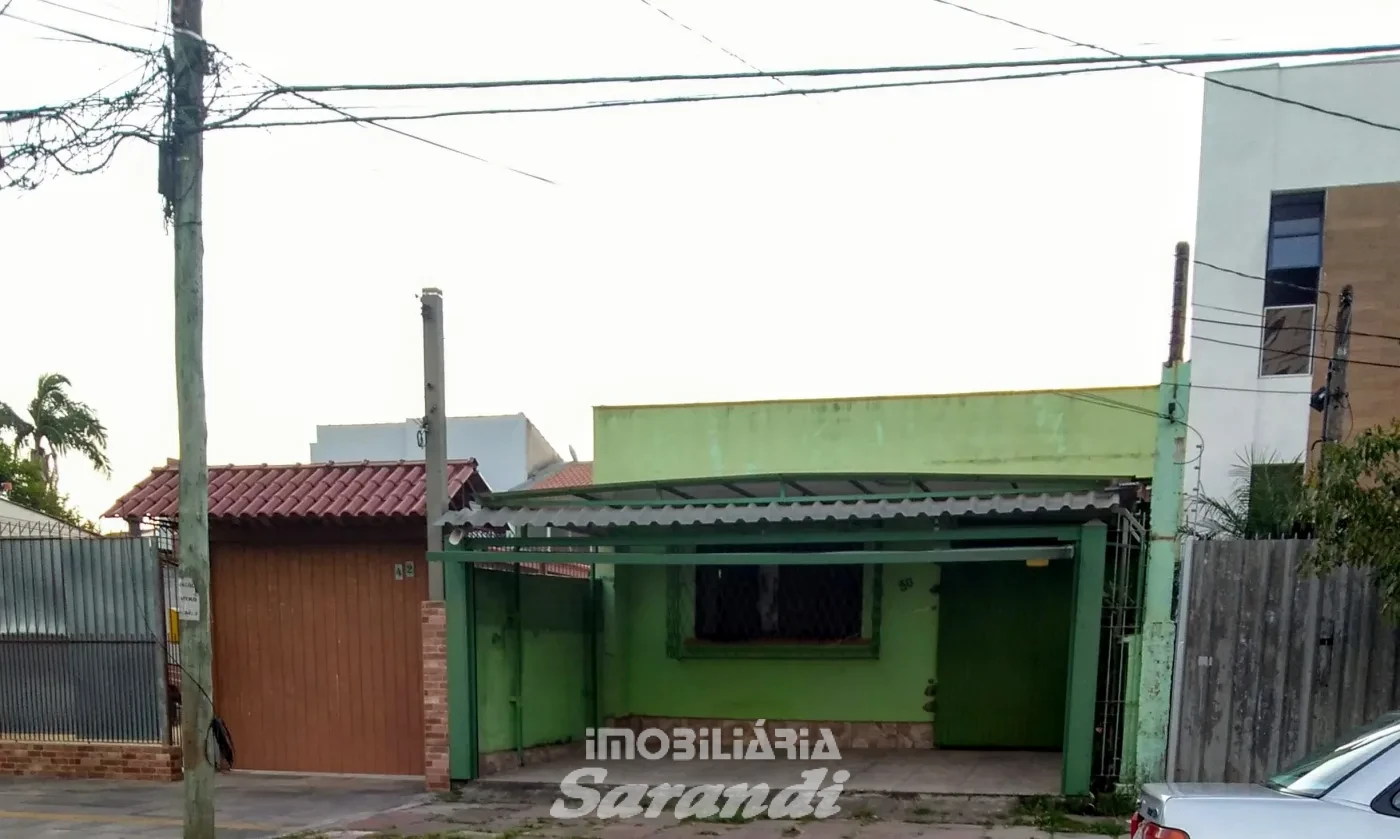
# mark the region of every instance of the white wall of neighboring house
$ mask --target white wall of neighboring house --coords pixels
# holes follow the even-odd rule
[[[477,459],[482,477],[493,490],[503,491],[522,483],[543,467],[561,460],[557,453],[523,414],[512,415],[447,418],[447,456],[451,460]],[[418,443],[418,420],[409,419],[399,423],[316,426],[316,440],[310,446],[310,462],[422,461],[424,454]]]
[[[89,534],[62,521],[14,502],[0,496],[0,538],[12,537],[17,538],[58,535],[79,536],[88,536]]]
[[[1276,192],[1400,181],[1400,134],[1212,83],[1205,88],[1196,235],[1193,258],[1258,277],[1265,275],[1271,195]],[[1233,321],[1262,317],[1265,283],[1193,265],[1190,422],[1205,445],[1198,463],[1185,474],[1186,489],[1221,497],[1235,486],[1230,469],[1251,451],[1284,459],[1304,458],[1307,445],[1312,375],[1260,376],[1260,330],[1200,322],[1199,318]],[[1208,78],[1392,125],[1400,125],[1400,59],[1379,59],[1320,65],[1254,68],[1210,73]],[[1320,300],[1317,318],[1336,316]],[[1204,339],[1249,345],[1240,348]],[[1324,355],[1324,346],[1313,346],[1315,355]]]

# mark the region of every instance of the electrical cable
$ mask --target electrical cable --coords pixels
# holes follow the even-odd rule
[[[5,8],[4,17],[44,29],[77,38],[83,41],[113,48],[137,54],[151,56],[157,53],[153,50],[105,40],[83,33],[44,23],[20,16],[8,11],[8,2]]]
[[[909,81],[847,85],[822,88],[794,88],[739,94],[686,95],[632,100],[610,100],[569,105],[441,111],[421,114],[393,114],[370,117],[351,115],[347,118],[314,120],[286,120],[251,123],[237,123],[231,118],[210,123],[209,129],[265,128],[332,124],[356,121],[406,121],[483,115],[552,113],[647,105],[718,101],[730,101],[823,93],[837,93],[850,91],[915,87],[1065,76],[1095,72],[1141,70],[1137,65],[1070,68],[1045,72],[946,79],[929,79]],[[250,112],[256,108],[256,104],[243,110]]]
[[[1261,329],[1266,327],[1263,323],[1244,323],[1191,316],[1190,321],[1222,325],[1238,326],[1253,329]],[[1364,337],[1389,340],[1400,342],[1400,336],[1380,333],[1352,330],[1348,333],[1354,337]],[[1317,325],[1312,327],[1288,326],[1280,326],[1275,328],[1297,331],[1332,333],[1339,332],[1335,328]]]
[[[353,83],[318,85],[292,85],[279,88],[279,92],[320,93],[354,91],[412,91],[482,89],[601,84],[732,80],[780,77],[816,77],[1014,69],[1075,65],[1082,66],[1125,62],[1147,67],[1179,63],[1220,63],[1236,61],[1312,57],[1365,55],[1376,53],[1400,52],[1400,44],[1383,44],[1305,49],[1227,53],[1177,53],[1091,57],[1064,57],[1010,61],[990,61],[943,64],[843,68],[814,68],[727,73],[667,74],[475,81],[384,83]]]
[[[760,72],[765,72],[739,55],[720,44],[699,30],[676,18],[651,0],[638,0],[644,5],[666,18],[673,23],[698,37],[717,49],[750,69]],[[773,80],[780,84],[786,84],[780,77],[772,76]]]
[[[1292,105],[1323,114],[1386,130],[1400,132],[1400,126],[1383,123],[1353,114],[1335,110],[1205,76],[1200,76],[1170,67],[1164,67],[1167,71],[1237,91],[1250,94],[1277,102]],[[933,0],[937,3],[959,9],[974,15],[1004,23],[1023,30],[1049,37],[1074,46],[1097,51],[1122,58],[1127,57],[1113,50],[1034,27],[1003,17],[962,5],[951,0]]]
[[[1102,407],[1125,410],[1135,413],[1180,424],[1197,435],[1200,441],[1196,458],[1185,461],[1172,461],[1177,465],[1189,465],[1200,460],[1203,455],[1205,444],[1204,434],[1192,426],[1183,418],[1178,418],[1150,409],[1095,394],[1056,390],[1051,392],[1066,398],[1077,400]]]
[[[291,94],[315,106],[343,115],[345,119],[335,121],[342,122],[354,122],[364,125],[371,125],[401,136],[496,167],[536,180],[552,185],[558,185],[555,181],[527,171],[496,162],[467,151],[391,126],[380,124],[380,118],[371,118],[359,117],[347,111],[301,93]],[[226,51],[214,48],[220,53],[254,73],[276,87],[282,87],[272,78],[254,69],[249,65],[234,58]],[[243,113],[251,112],[260,102],[256,100]],[[212,126],[206,125],[205,130],[210,130]],[[212,127],[217,128],[219,124],[215,123]]]
[[[147,31],[148,32],[164,36],[170,34],[168,29],[164,31],[151,26],[135,23],[57,2],[53,0],[35,0],[39,2],[60,9],[113,23]]]
[[[1232,346],[1256,350],[1262,350],[1261,346],[1240,343],[1211,338],[1206,336],[1194,335],[1194,339],[1223,345]],[[1349,363],[1364,366],[1392,369],[1400,369],[1400,364],[1395,364],[1361,360],[1354,358],[1349,358]],[[1280,351],[1285,354],[1297,357],[1303,357],[1326,361],[1331,361],[1330,357],[1314,354],[1308,354],[1289,351]]]

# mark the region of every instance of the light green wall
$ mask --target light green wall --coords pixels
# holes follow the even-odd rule
[[[958,474],[1087,475],[1151,478],[1157,433],[1153,416],[1070,398],[1050,391],[721,404],[594,408],[595,479],[598,483],[754,474],[813,472],[909,472]],[[1157,411],[1158,387],[1154,386],[1077,391]]]
[[[589,581],[521,575],[521,622],[518,642],[515,627],[515,574],[481,569],[475,575],[477,602],[478,697],[480,752],[485,753],[513,749],[517,744],[512,698],[519,675],[522,689],[521,747],[581,739],[589,721],[588,645],[590,641],[585,610]],[[521,654],[519,674],[516,669],[516,654]]]
[[[926,687],[936,671],[938,595],[931,591],[939,579],[937,565],[887,565],[884,574],[880,657],[876,660],[750,660],[674,659],[667,656],[666,569],[661,566],[631,565],[615,567],[622,646],[628,669],[620,675],[625,686],[608,710],[610,715],[630,714],[672,717],[910,722],[930,721],[932,714],[924,709]]]

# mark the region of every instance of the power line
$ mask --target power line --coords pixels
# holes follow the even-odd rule
[[[1253,393],[1287,395],[1309,395],[1306,393],[1292,391],[1239,387],[1190,383],[1181,386],[1193,389],[1199,389],[1219,391]]]
[[[105,46],[141,55],[155,55],[154,50],[102,39],[87,34],[40,22],[8,12],[9,3],[7,3],[3,13],[6,18],[79,39],[86,42]]]
[[[1196,458],[1186,461],[1173,461],[1178,465],[1188,465],[1202,458],[1206,442],[1203,434],[1184,419],[1165,414],[1158,411],[1127,403],[1097,394],[1066,391],[1052,391],[1060,396],[1107,408],[1125,410],[1133,413],[1180,424],[1197,435],[1200,441]]]
[[[1141,67],[1132,66],[1101,66],[1063,69],[1041,72],[991,76],[930,79],[910,81],[847,85],[822,88],[794,88],[739,94],[683,95],[648,99],[612,100],[558,106],[514,107],[440,111],[418,114],[394,114],[372,117],[380,121],[423,120],[464,116],[515,114],[551,113],[649,105],[758,99],[784,96],[900,88],[1065,76],[1096,72],[1137,70]],[[211,123],[210,129],[255,128],[330,124],[361,120],[366,118],[276,121],[255,123],[237,123],[234,117]],[[252,111],[255,107],[245,108],[244,112]],[[268,97],[277,93],[269,92]]]
[[[1195,339],[1223,345],[1240,347],[1255,350],[1263,350],[1259,345],[1246,344],[1218,339],[1196,334]],[[1366,361],[1351,358],[1348,363],[1381,368],[1400,369],[1400,364]],[[1314,354],[1297,352],[1289,350],[1280,350],[1282,354],[1297,357],[1303,357],[1326,361],[1331,361],[1330,357]]]
[[[169,32],[147,25],[139,24],[68,5],[51,0],[35,0],[39,2],[57,8],[109,22],[142,30],[164,36]]]
[[[1211,323],[1212,324],[1237,326],[1252,329],[1262,329],[1267,327],[1264,323],[1244,323],[1206,318],[1193,315],[1190,319],[1195,322]],[[1315,325],[1311,327],[1295,326],[1281,326],[1276,328],[1298,331],[1333,333],[1338,332],[1335,328],[1322,325]],[[1400,342],[1400,336],[1388,334],[1350,330],[1349,335],[1389,340]]]
[[[1171,67],[1164,67],[1167,71],[1237,91],[1250,94],[1281,103],[1292,105],[1323,114],[1386,130],[1400,132],[1400,126],[1380,122],[1356,115],[1331,109],[1205,76],[1199,76]],[[1079,47],[1094,50],[1122,58],[1128,57],[1110,49],[1074,39],[956,3],[952,0],[933,0],[938,3],[985,18],[997,21]]]
[[[1263,282],[1269,284],[1309,291],[1325,296],[1330,293],[1316,287],[1263,276],[1256,275],[1216,265],[1202,260],[1197,259],[1192,262],[1197,265],[1241,278]]]
[[[364,125],[370,125],[488,165],[504,169],[511,172],[552,185],[558,185],[555,181],[527,171],[496,162],[475,154],[392,126],[380,124],[380,118],[359,117],[345,110],[311,97],[303,93],[291,94],[313,105],[344,116],[337,122],[352,122]],[[275,86],[281,87],[274,79],[235,59],[224,50],[218,51]],[[241,113],[248,113],[260,104],[260,99],[255,101]]]
[[[320,93],[354,91],[411,91],[508,88],[601,84],[732,80],[780,77],[813,77],[990,70],[1129,62],[1142,66],[1157,66],[1161,63],[1220,63],[1238,61],[1309,57],[1346,56],[1400,51],[1400,44],[1389,44],[1289,50],[1224,53],[1177,53],[1142,55],[1113,55],[1105,57],[1064,57],[1010,61],[994,61],[898,66],[842,68],[813,68],[754,72],[578,77],[492,81],[470,81],[309,85],[294,85],[280,88],[280,92]]]
[[[751,69],[761,73],[764,71],[739,55],[720,44],[699,30],[678,19],[650,0],[638,0],[640,2],[680,27],[692,33],[725,54]],[[773,80],[781,84],[786,84],[780,77],[772,76]]]

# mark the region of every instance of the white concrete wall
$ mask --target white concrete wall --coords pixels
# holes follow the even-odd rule
[[[1400,181],[1400,134],[1213,84],[1206,84],[1194,258],[1259,277],[1265,274],[1270,201],[1272,192]],[[1305,457],[1312,375],[1259,377],[1260,330],[1192,321],[1190,354],[1192,364],[1191,425],[1196,429],[1188,459],[1196,456],[1195,444],[1204,439],[1203,455],[1186,473],[1186,490],[1223,496],[1233,488],[1232,468],[1251,451],[1286,459]],[[1400,123],[1400,58],[1322,65],[1262,68],[1211,73],[1209,78],[1395,126]],[[1262,320],[1264,282],[1233,276],[1197,265],[1193,267],[1192,318],[1245,322]],[[1250,346],[1242,349],[1200,339],[1212,338]],[[1320,298],[1317,318],[1334,316]],[[1325,355],[1331,341],[1314,348],[1314,355]],[[1223,312],[1202,303],[1257,315]]]
[[[532,427],[523,413],[514,415],[448,418],[447,456],[451,461],[477,457],[482,477],[493,490],[505,490],[524,482],[530,475],[529,455],[539,456],[538,446],[531,453],[526,431]],[[317,426],[316,441],[310,445],[310,462],[383,461],[422,461],[424,452],[417,444],[417,420],[411,419],[399,423]]]

